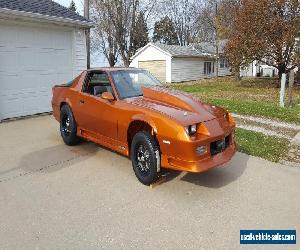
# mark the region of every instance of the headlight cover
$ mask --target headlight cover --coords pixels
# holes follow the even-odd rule
[[[186,132],[189,136],[194,135],[197,131],[197,124],[192,124],[194,125],[191,125],[187,127],[185,127]]]

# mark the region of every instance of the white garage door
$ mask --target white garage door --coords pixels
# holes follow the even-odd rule
[[[67,30],[49,29],[26,26],[21,26],[14,24],[0,24],[0,116],[0,120],[8,118],[30,115],[38,113],[47,112],[51,110],[51,104],[52,86],[56,84],[68,81],[72,78],[72,35],[71,31]]]

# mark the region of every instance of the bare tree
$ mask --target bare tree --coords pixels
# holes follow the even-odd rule
[[[199,10],[199,13],[196,20],[196,25],[198,30],[197,39],[200,42],[208,42],[212,44],[215,49],[216,57],[216,75],[218,78],[219,64],[219,58],[220,38],[218,22],[219,6],[218,0],[208,0],[203,4]]]
[[[98,26],[98,34],[103,38],[101,43],[104,52],[108,55],[107,58],[114,59],[116,54],[116,48],[125,66],[129,66],[130,62],[130,59],[139,46],[143,46],[148,39],[148,33],[146,20],[153,7],[151,3],[148,10],[145,6],[140,7],[140,0],[93,0],[94,6],[99,6],[95,8],[101,25]]]
[[[133,42],[134,34],[134,30],[137,14],[139,4],[139,0],[116,0],[112,1],[104,0],[100,0],[102,3],[102,7],[106,10],[112,24],[115,30],[115,36],[118,47],[119,52],[123,62],[125,66],[129,66],[131,57],[134,53],[134,47]]]
[[[93,0],[91,7],[91,19],[95,22],[96,26],[94,30],[92,30],[92,50],[96,52],[100,49],[106,58],[110,66],[110,67],[114,67],[117,62],[118,58],[118,48],[116,38],[115,30],[113,25],[111,21],[110,22],[110,17],[103,7],[100,1]]]
[[[196,31],[194,27],[195,19],[197,10],[196,6],[197,0],[166,0],[161,3],[161,11],[164,17],[166,15],[175,23],[175,28],[179,43],[182,46],[189,45],[194,40]]]
[[[225,39],[229,36],[229,32],[233,25],[233,21],[234,9],[236,5],[241,1],[239,0],[208,0],[198,7],[199,11],[198,15],[196,19],[196,26],[198,31],[197,36],[197,42],[208,42],[212,44],[215,48],[216,60],[216,76],[218,76],[219,66],[220,52],[221,44],[221,40]]]

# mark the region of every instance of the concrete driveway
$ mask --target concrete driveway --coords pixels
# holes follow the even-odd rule
[[[238,153],[230,163],[224,166],[202,174],[179,173],[173,172],[165,183],[152,189],[139,183],[132,172],[130,160],[94,144],[85,142],[75,147],[68,147],[63,144],[58,132],[58,123],[50,116],[0,123],[0,248],[33,248],[37,247],[60,248],[81,248],[126,249],[130,248],[147,249],[239,249],[239,229],[297,229],[299,240],[300,220],[300,169],[283,166]],[[247,249],[286,249],[288,246],[243,246]],[[295,245],[287,248],[297,249]]]

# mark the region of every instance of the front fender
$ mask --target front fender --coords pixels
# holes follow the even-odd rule
[[[153,120],[148,116],[144,114],[136,114],[132,116],[131,121],[131,122],[136,121],[141,121],[146,123],[150,125],[153,129],[156,134],[157,134],[157,128]]]

